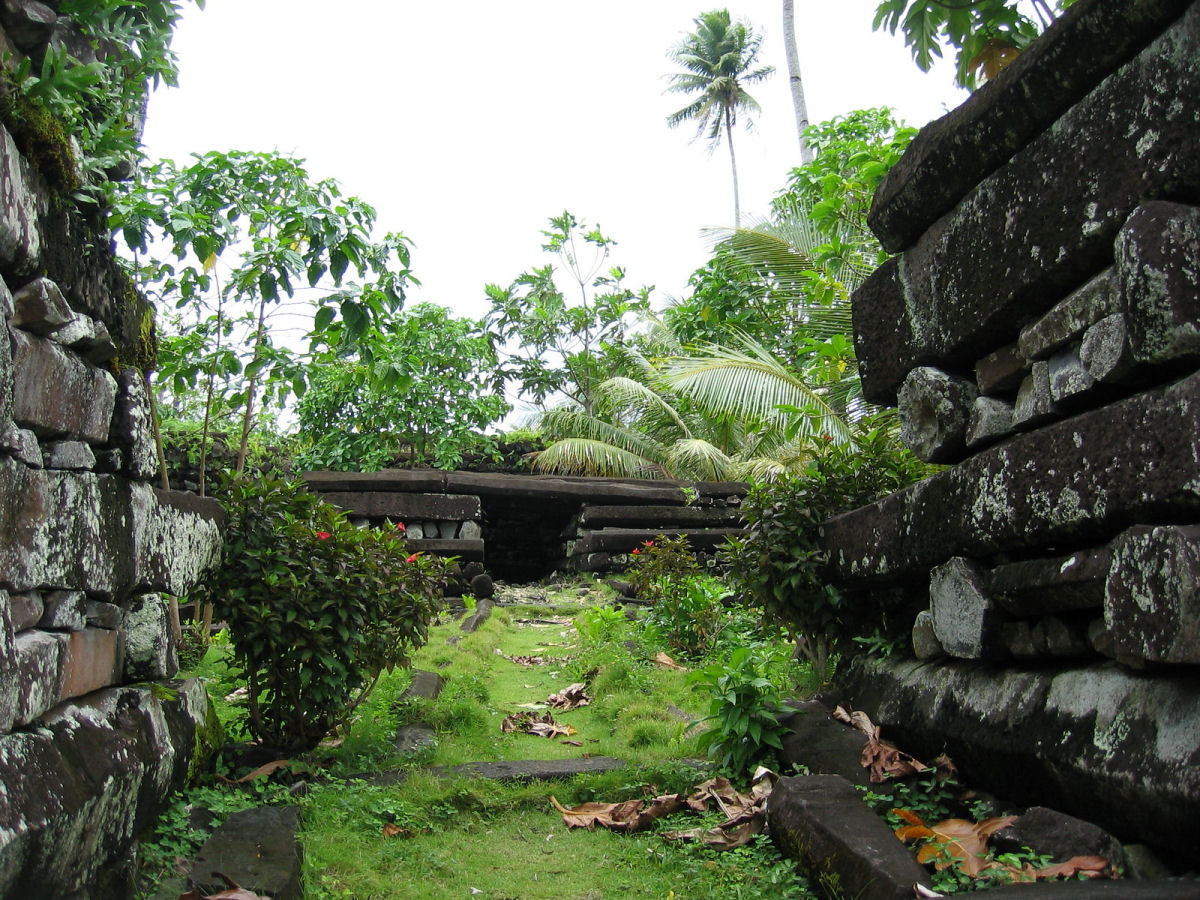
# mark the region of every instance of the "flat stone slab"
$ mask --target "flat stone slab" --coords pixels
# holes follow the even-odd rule
[[[477,599],[475,612],[461,622],[460,629],[463,633],[473,633],[490,617],[493,606],[493,602],[489,599]]]
[[[565,779],[584,774],[595,774],[619,770],[627,767],[627,761],[605,756],[597,756],[575,759],[498,761],[466,763],[447,768],[441,766],[433,771],[440,773],[504,781],[526,782]]]
[[[440,556],[454,556],[466,561],[483,561],[486,543],[482,540],[446,539],[420,539],[407,541],[409,549],[415,552],[422,552]]]
[[[322,498],[354,515],[375,518],[388,518],[396,520],[420,519],[445,520],[477,520],[480,515],[480,501],[478,496],[460,495],[437,493],[403,493],[392,491],[337,491],[322,494]]]
[[[884,821],[862,801],[861,796],[852,783],[837,774],[780,778],[771,794],[768,806],[768,822],[772,836],[784,854],[798,861],[801,868],[812,876],[828,877],[841,887],[838,895],[863,900],[908,900],[913,897],[913,884],[930,885],[929,876]]]
[[[613,526],[618,527],[650,528],[709,527],[734,526],[742,524],[743,518],[739,507],[692,507],[635,505],[625,506],[601,505],[588,505],[583,508],[579,516],[578,525],[586,530]]]
[[[437,742],[436,732],[432,727],[423,723],[415,723],[399,727],[392,742],[397,753],[404,755],[412,755],[422,751],[426,748],[436,746]]]
[[[258,807],[233,813],[206,841],[194,861],[188,882],[204,896],[228,889],[223,881],[213,877],[212,872],[220,872],[250,892],[267,895],[277,900],[301,900],[302,848],[296,836],[299,825],[300,807]]]

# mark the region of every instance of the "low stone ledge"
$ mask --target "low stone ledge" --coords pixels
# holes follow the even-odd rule
[[[480,515],[481,504],[478,496],[435,493],[419,493],[348,491],[332,491],[321,494],[322,498],[354,515],[372,518],[386,518],[402,521],[411,519],[458,520],[477,520]]]
[[[1198,131],[1193,110],[1200,107],[1200,8],[1193,4],[1163,34],[1106,79],[1003,166],[969,192],[955,208],[935,223],[891,266],[882,267],[855,296],[854,313],[857,352],[865,397],[871,402],[892,405],[903,378],[916,366],[965,367],[992,349],[1014,339],[1015,332],[1111,263],[1117,231],[1138,204],[1163,197],[1194,195],[1200,188],[1200,162],[1195,153]]]
[[[922,129],[877,191],[867,221],[886,249],[896,253],[910,246],[922,232],[986,176],[998,168],[1093,88],[1103,77],[1130,58],[1185,9],[1190,0],[1103,0],[1076,4],[998,76],[968,98],[961,106]]]
[[[865,710],[892,741],[920,758],[947,751],[969,784],[1020,803],[1047,805],[1098,824],[1124,840],[1137,837],[1178,854],[1191,865],[1200,864],[1200,850],[1191,837],[1200,808],[1200,685],[1193,676],[1158,673],[1153,677],[1130,673],[1112,662],[1053,669],[956,661],[924,663],[912,660],[857,657],[841,669],[835,682],[855,708]]]
[[[294,807],[257,807],[233,813],[208,839],[199,851],[189,874],[189,886],[202,896],[227,890],[227,885],[212,874],[218,872],[230,878],[246,891],[279,900],[298,900],[302,897],[301,878],[303,852],[298,836],[300,808]]]
[[[888,825],[866,805],[852,783],[837,774],[779,778],[771,794],[767,816],[771,835],[783,854],[797,861],[801,869],[814,878],[824,876],[836,880],[842,896],[866,900],[907,900],[912,897],[914,884],[931,885],[928,875]]]
[[[578,516],[577,525],[584,530],[614,526],[619,527],[650,528],[713,527],[741,525],[743,519],[740,507],[691,507],[634,505],[628,506],[602,505],[585,505]]]
[[[1013,438],[883,500],[823,522],[821,544],[830,553],[830,577],[840,585],[865,585],[899,577],[917,578],[954,555],[988,561],[1000,553],[1048,552],[1055,547],[1096,546],[1137,522],[1200,520],[1200,373],[1173,385],[1144,393]]]
[[[584,532],[575,540],[568,542],[567,556],[575,556],[598,552],[622,553],[630,551],[659,536],[674,537],[685,537],[693,551],[713,549],[724,544],[727,538],[742,535],[742,528],[668,528],[653,530],[626,528],[606,528],[598,531]]]

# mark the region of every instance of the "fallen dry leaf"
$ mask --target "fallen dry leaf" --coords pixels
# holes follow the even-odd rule
[[[698,841],[718,850],[729,850],[749,844],[753,837],[762,832],[766,822],[765,810],[735,825],[724,823],[709,829],[693,829],[663,833],[662,838],[669,841]]]
[[[269,900],[271,899],[242,888],[230,878],[219,872],[211,872],[212,877],[219,878],[228,886],[228,890],[209,895],[202,895],[194,889],[179,896],[178,900]]]
[[[904,841],[927,837],[930,841],[922,846],[917,853],[917,861],[922,864],[933,862],[936,869],[941,870],[954,866],[970,877],[976,877],[994,861],[987,860],[987,837],[1017,821],[1015,816],[989,818],[976,823],[961,819],[947,819],[928,827],[915,812],[904,809],[895,809],[895,814],[910,824],[896,829],[895,835]]]
[[[685,802],[681,793],[656,797],[647,802],[642,800],[630,800],[619,803],[604,803],[590,802],[571,808],[563,807],[552,794],[550,800],[555,807],[563,816],[564,822],[570,827],[585,827],[592,830],[597,824],[614,831],[627,832],[643,830],[662,817],[684,809]]]
[[[573,727],[555,722],[552,715],[548,711],[540,714],[533,712],[521,712],[506,717],[502,720],[501,728],[504,733],[528,733],[550,738],[561,735],[566,736],[572,736],[577,732]]]
[[[1109,861],[1106,857],[1098,856],[1075,856],[1061,863],[1035,870],[1038,878],[1046,879],[1056,877],[1073,878],[1081,875],[1090,878],[1100,877],[1109,866]]]
[[[682,666],[672,659],[669,655],[661,651],[655,654],[654,660],[659,666],[670,669],[681,671],[686,671],[686,667]]]
[[[255,769],[235,781],[238,783],[246,783],[260,777],[268,777],[277,771],[289,765],[290,759],[278,759],[265,764]]]
[[[856,728],[864,733],[869,738],[875,734],[876,728],[866,713],[861,711],[848,712],[839,704],[830,715],[835,719]]]
[[[586,685],[582,681],[570,685],[561,691],[549,696],[546,701],[552,708],[565,711],[591,704],[591,699],[586,693]]]
[[[382,834],[386,837],[411,836],[412,832],[408,829],[403,828],[392,823],[386,823],[382,830]]]
[[[862,711],[848,712],[839,704],[830,715],[835,719],[853,727],[867,736],[867,742],[864,746],[861,758],[862,767],[870,769],[869,781],[873,783],[883,783],[889,777],[898,778],[926,771],[929,767],[880,738],[880,728],[874,724],[866,713]],[[954,770],[946,757],[946,763]]]

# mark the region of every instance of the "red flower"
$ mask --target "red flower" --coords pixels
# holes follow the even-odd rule
[[[639,555],[641,551],[640,550],[635,548],[632,552],[633,555]]]
[[[402,533],[406,532],[406,525],[402,522],[397,522],[395,527],[397,531],[402,532]]]
[[[406,558],[406,562],[411,563],[415,562],[419,558],[419,553],[415,553]]]
[[[319,531],[315,533],[319,539],[323,540],[327,539],[331,537],[331,533],[324,531]]]
[[[647,548],[651,548],[655,545],[653,540],[649,540],[644,542],[643,541],[643,546]]]

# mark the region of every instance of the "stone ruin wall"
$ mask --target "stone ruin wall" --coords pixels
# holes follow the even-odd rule
[[[202,684],[170,681],[177,669],[162,592],[183,593],[219,556],[219,508],[213,502],[153,488],[158,469],[145,382],[135,365],[153,357],[153,315],[114,263],[106,236],[48,184],[0,126],[0,897],[128,897],[133,838],[155,820],[169,794],[183,783],[219,733]],[[0,45],[13,60],[73,31],[40,2],[9,2],[0,11]]]
[[[869,599],[911,632],[915,659],[855,659],[839,677],[844,696],[883,725],[884,734],[916,754],[948,751],[968,782],[1019,802],[1045,804],[1100,823],[1121,838],[1147,841],[1199,864],[1195,824],[1200,813],[1200,249],[1200,3],[1183,0],[1081,0],[1008,70],[951,114],[925,128],[876,195],[869,222],[888,250],[898,253],[854,295],[856,344],[865,394],[872,402],[899,406],[904,440],[921,458],[949,466],[924,482],[824,524],[834,582]]]

